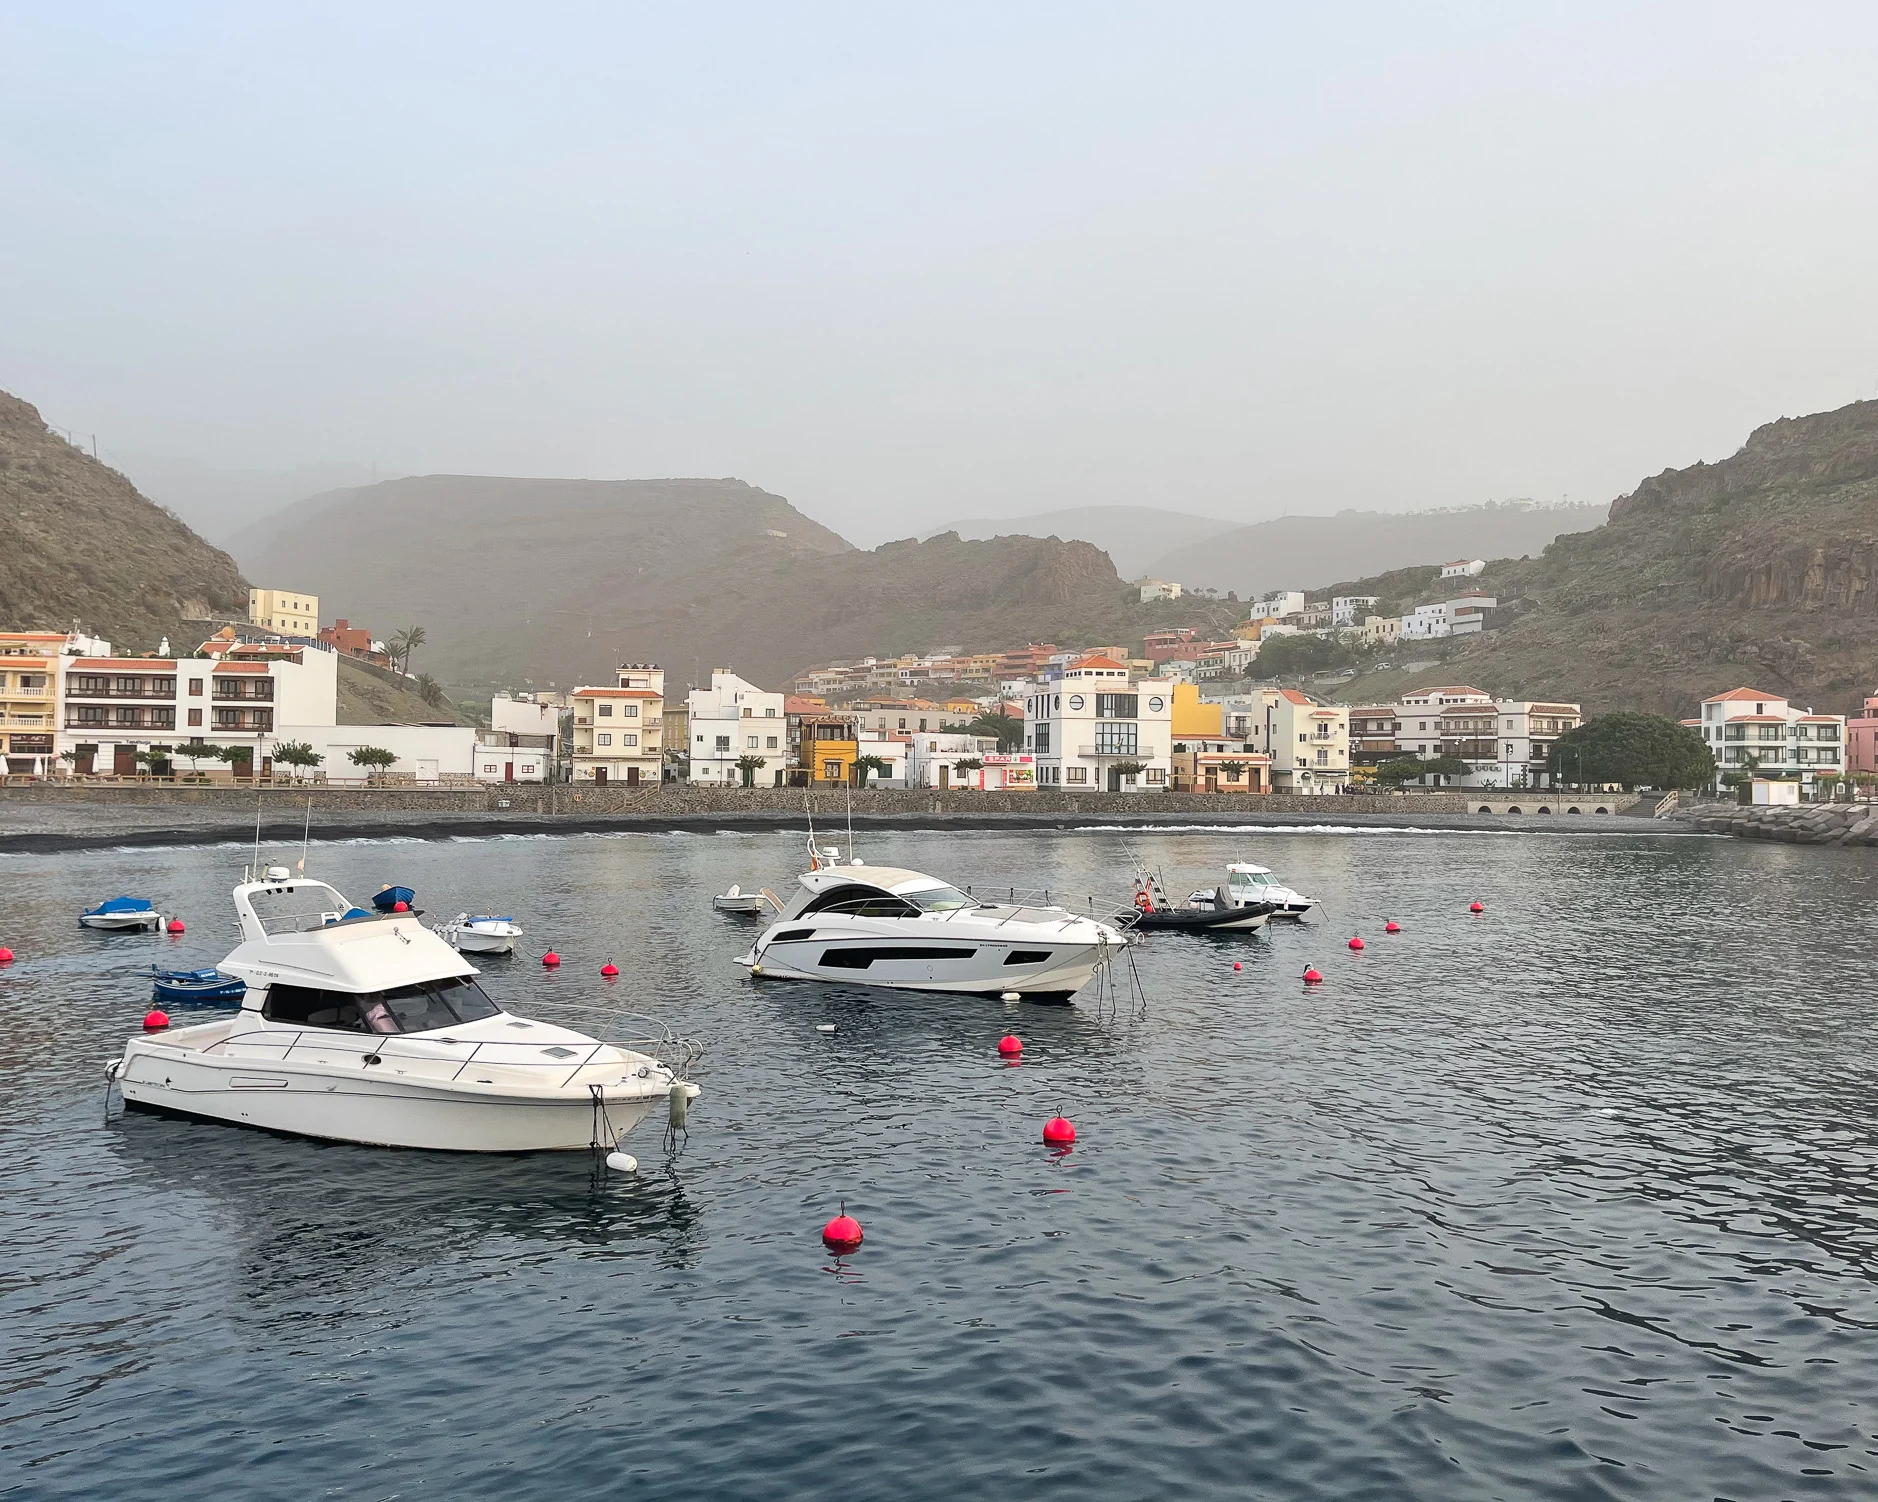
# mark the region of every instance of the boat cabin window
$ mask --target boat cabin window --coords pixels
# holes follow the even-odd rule
[[[259,887],[249,893],[249,902],[265,933],[300,932],[314,931],[357,911],[335,889],[320,882],[296,881]]]
[[[1235,872],[1229,874],[1229,886],[1240,888],[1277,885],[1277,878],[1270,873],[1251,873]]]
[[[826,913],[868,917],[916,917],[920,910],[913,903],[893,894],[871,887],[849,885],[834,888],[817,896],[794,916],[800,917],[815,913]]]
[[[975,901],[954,887],[947,885],[899,894],[925,912],[949,912],[978,906]]]
[[[338,1030],[384,1034],[423,1033],[499,1015],[500,1010],[470,977],[449,977],[375,992],[351,993],[281,984],[271,986],[261,1014],[268,1020]]]

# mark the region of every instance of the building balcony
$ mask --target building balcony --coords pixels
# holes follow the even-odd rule
[[[217,681],[214,686],[213,699],[218,702],[235,701],[263,701],[271,703],[274,698],[274,687],[271,679],[252,681]]]
[[[63,728],[86,733],[106,734],[114,731],[136,730],[173,730],[175,726],[174,710],[143,709],[139,710],[118,710],[109,717],[83,718],[68,714]]]
[[[1093,758],[1107,758],[1121,760],[1153,760],[1159,753],[1156,747],[1143,744],[1132,751],[1099,750],[1094,745],[1082,745],[1077,747],[1076,753],[1078,757]],[[1049,755],[1048,751],[1039,751],[1038,755]]]
[[[86,690],[67,686],[66,696],[67,700],[154,701],[174,702],[177,692],[174,687],[158,691],[127,691],[98,689]]]
[[[219,732],[238,731],[271,732],[273,728],[273,709],[241,710],[218,708],[213,713],[213,729]]]

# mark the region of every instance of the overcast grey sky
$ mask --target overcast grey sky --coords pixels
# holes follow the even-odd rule
[[[914,5],[48,4],[0,7],[0,383],[112,447],[248,467],[373,460],[390,470],[593,476],[738,475],[867,544],[965,516],[1132,502],[1253,520],[1276,511],[1456,504],[1512,495],[1604,501],[1659,468],[1725,455],[1759,422],[1878,394],[1878,6],[1868,4]]]

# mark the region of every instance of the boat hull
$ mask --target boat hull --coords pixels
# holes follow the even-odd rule
[[[450,936],[454,947],[461,952],[485,954],[509,954],[513,952],[515,941],[513,937],[504,935],[487,935],[464,931]]]
[[[78,921],[81,926],[100,931],[146,931],[156,929],[162,922],[161,915],[154,912],[131,914],[87,914],[80,917]]]
[[[809,941],[773,941],[749,959],[753,976],[929,992],[1065,999],[1086,986],[1114,947],[1087,943],[1049,945],[1032,941],[989,943],[966,940],[910,945],[904,937],[819,935]],[[910,948],[958,951],[953,954],[900,958],[893,953]],[[1009,964],[1012,955],[1040,954],[1046,958]]]
[[[603,1120],[588,1093],[549,1096],[450,1088],[362,1070],[350,1075],[337,1068],[284,1067],[279,1060],[215,1056],[132,1039],[116,1079],[125,1105],[305,1137],[364,1145],[475,1153],[504,1153],[585,1150],[597,1144],[607,1151],[667,1097],[664,1092],[606,1093]]]

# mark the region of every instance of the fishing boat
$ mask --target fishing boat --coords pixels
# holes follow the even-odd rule
[[[762,911],[766,904],[766,900],[761,893],[744,893],[738,884],[734,884],[724,893],[713,896],[712,903],[717,911],[742,914],[753,914]]]
[[[1049,1000],[1067,1000],[1128,944],[1124,933],[1107,922],[1013,894],[1008,902],[984,902],[938,878],[906,868],[875,866],[815,846],[811,837],[811,870],[798,878],[800,891],[739,960],[756,978],[783,978],[916,991],[972,993]]]
[[[1137,873],[1132,903],[1134,911],[1129,923],[1136,931],[1241,932],[1258,929],[1267,923],[1275,908],[1274,903],[1228,906],[1211,891],[1198,891],[1191,894],[1184,905],[1175,905],[1168,896],[1158,872]]]
[[[80,915],[78,921],[81,927],[114,932],[155,930],[162,922],[161,916],[149,899],[120,896],[103,901]]]
[[[511,915],[471,915],[463,913],[436,928],[437,934],[453,947],[462,952],[492,954],[508,954],[513,952],[515,941],[524,935],[524,930]]]
[[[243,940],[219,967],[249,985],[240,1010],[232,1018],[134,1035],[107,1068],[127,1105],[303,1136],[376,1146],[479,1152],[595,1149],[620,1168],[634,1166],[617,1144],[660,1105],[679,1126],[699,1088],[684,1077],[698,1051],[667,1033],[640,1046],[605,1041],[567,1027],[510,1013],[483,990],[473,967],[411,913],[366,912],[325,882],[296,877],[278,865],[232,891]]]
[[[239,977],[227,974],[213,967],[193,970],[161,970],[153,965],[153,1001],[163,1005],[182,1005],[239,1002],[247,990],[246,982]]]
[[[371,898],[372,907],[383,914],[398,911],[398,905],[403,903],[405,910],[415,910],[415,893],[413,889],[404,886],[386,885]]]

